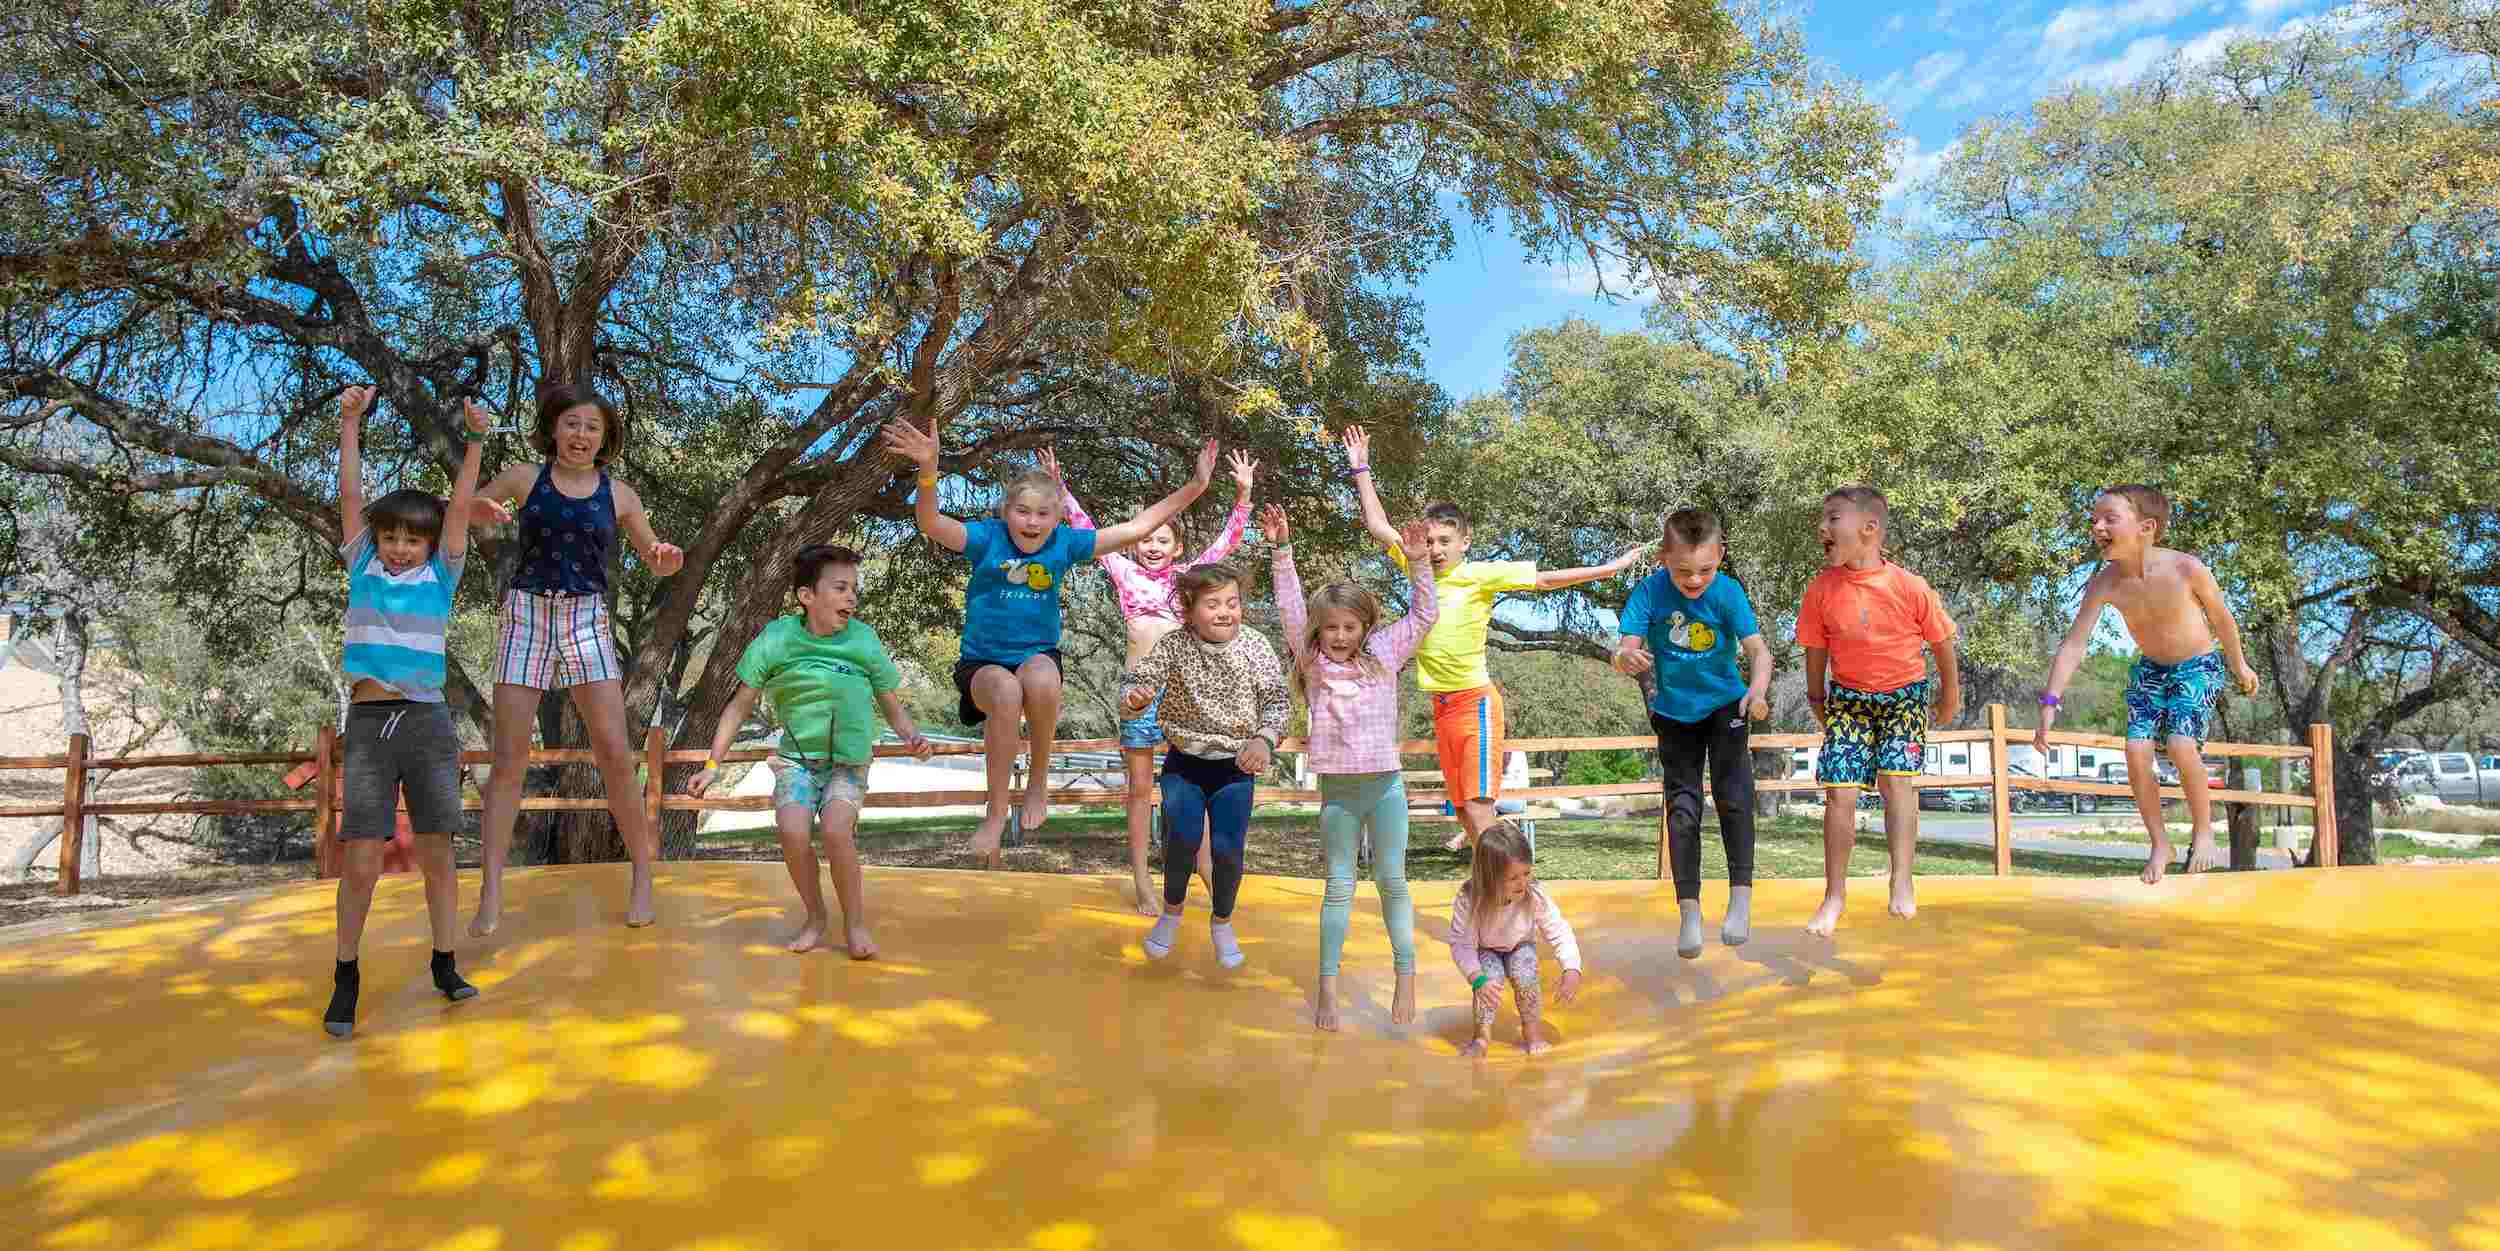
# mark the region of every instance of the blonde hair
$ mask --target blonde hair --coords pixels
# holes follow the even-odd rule
[[[1307,707],[1310,703],[1309,686],[1322,654],[1321,637],[1324,610],[1337,609],[1353,613],[1362,624],[1362,637],[1357,641],[1353,662],[1366,681],[1386,680],[1390,675],[1384,665],[1367,649],[1370,638],[1381,622],[1382,610],[1378,597],[1368,589],[1352,582],[1336,582],[1323,587],[1309,602],[1307,628],[1299,649],[1300,655],[1289,680],[1294,693]]]
[[[1039,469],[1028,469],[1018,473],[1005,482],[996,512],[1002,519],[1014,501],[1025,494],[1037,494],[1055,505],[1060,502],[1061,492],[1059,482],[1048,473]]]
[[[2122,499],[2140,517],[2154,524],[2153,542],[2158,545],[2165,536],[2171,513],[2171,504],[2166,494],[2156,486],[2137,483],[2111,485],[2099,492],[2102,496]]]
[[[1511,821],[1501,820],[1488,827],[1476,840],[1467,891],[1475,924],[1481,926],[1499,905],[1499,895],[1504,879],[1514,865],[1523,864],[1533,867],[1533,850],[1525,834]]]

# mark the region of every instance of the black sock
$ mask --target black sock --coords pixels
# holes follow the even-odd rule
[[[455,968],[453,952],[434,949],[431,960],[431,968],[434,984],[450,1000],[457,1001],[475,997],[478,993],[477,989],[462,978]]]
[[[324,1016],[325,1029],[334,1036],[344,1037],[352,1031],[360,985],[360,975],[357,960],[337,961],[334,979],[334,993]]]

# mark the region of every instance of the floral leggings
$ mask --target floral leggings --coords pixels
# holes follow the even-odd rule
[[[1480,1002],[1476,1008],[1476,1032],[1479,1037],[1489,1037],[1498,1011],[1499,990],[1507,979],[1524,1028],[1542,1018],[1537,948],[1531,938],[1507,950],[1479,949],[1480,971],[1488,977],[1486,988],[1496,991],[1490,1008]]]

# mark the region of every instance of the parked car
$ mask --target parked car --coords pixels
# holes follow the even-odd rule
[[[1947,789],[1924,789],[1919,792],[1919,808],[1928,810],[1980,812],[1988,810],[1990,803],[1990,791],[1974,788],[1951,788]]]
[[[2448,803],[2500,803],[2500,769],[2481,767],[2474,757],[2466,753],[2417,753],[2395,766],[2396,789],[2405,794],[2431,794]]]
[[[2078,797],[2074,795],[2015,787],[2010,790],[2009,801],[2010,807],[2015,813],[2038,812],[2070,813],[2078,811]],[[2043,776],[2033,770],[2020,765],[2010,765],[2010,770],[2014,775],[2036,778]]]

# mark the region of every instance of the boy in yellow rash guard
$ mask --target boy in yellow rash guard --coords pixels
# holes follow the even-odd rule
[[[1488,632],[1494,607],[1502,593],[1560,589],[1624,573],[1638,564],[1646,549],[1636,545],[1608,565],[1543,572],[1529,561],[1470,562],[1466,558],[1473,528],[1463,509],[1441,501],[1423,510],[1429,533],[1426,553],[1433,565],[1440,616],[1416,652],[1419,688],[1431,695],[1439,763],[1462,829],[1446,846],[1453,851],[1469,846],[1494,823],[1500,790],[1505,722],[1501,693],[1490,677],[1486,661]],[[1408,559],[1379,501],[1369,472],[1367,436],[1360,426],[1348,427],[1344,438],[1368,531],[1403,569]]]

